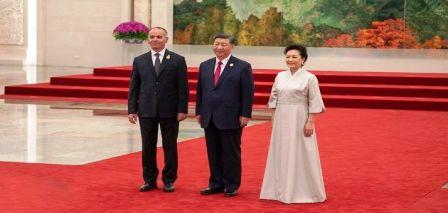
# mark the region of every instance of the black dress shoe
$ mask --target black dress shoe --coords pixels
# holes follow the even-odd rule
[[[223,193],[224,191],[224,189],[222,188],[218,188],[212,189],[208,187],[200,191],[200,194],[203,195],[208,195],[212,194]]]
[[[226,197],[232,197],[237,195],[237,190],[226,190],[224,194]]]
[[[158,188],[156,183],[146,183],[144,184],[140,187],[139,191],[142,192],[153,190]]]
[[[166,192],[174,192],[174,184],[172,183],[167,183],[169,184],[165,184],[163,188],[163,191]]]

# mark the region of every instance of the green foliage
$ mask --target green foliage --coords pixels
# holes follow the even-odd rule
[[[217,7],[209,7],[204,9],[197,25],[197,29],[194,35],[194,44],[204,45],[206,44],[210,44],[212,43],[212,39],[215,33],[223,31],[222,30],[222,28],[224,11],[220,9]]]
[[[197,23],[197,18],[196,18],[201,9],[202,9],[201,4],[198,3],[194,0],[186,0],[184,1],[178,5],[174,5],[174,28],[183,30],[191,23]]]
[[[225,13],[223,19],[223,32],[230,35],[237,35],[238,33],[240,22],[241,21],[237,20],[233,11],[230,7],[226,7],[225,9]]]
[[[135,39],[138,40],[142,40],[142,41],[147,39],[148,37],[148,33],[140,32],[139,33],[135,33],[119,34],[115,34],[113,35],[116,40],[131,40]]]
[[[378,1],[372,0],[374,1],[371,1],[374,5],[372,9],[374,10],[373,17],[372,15],[371,20],[377,20],[381,21],[389,19],[396,19],[403,18],[404,14],[404,8],[405,0],[384,0]]]
[[[445,0],[415,0],[411,1],[408,1],[408,4],[406,8],[406,25],[416,31],[418,35],[420,41],[428,40],[438,35],[444,39],[448,39],[448,2]]]
[[[384,20],[394,16],[394,18],[398,18],[402,16],[403,12],[403,6],[397,8],[397,4],[400,5],[399,2],[404,0],[366,0],[362,1],[358,0],[318,0],[314,11],[320,16],[312,22],[315,26],[326,25],[335,28],[337,28],[346,33],[354,33],[359,29],[368,27],[373,20]]]

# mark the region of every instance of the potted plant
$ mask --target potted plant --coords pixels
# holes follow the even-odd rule
[[[122,40],[127,43],[136,43],[140,44],[141,43],[145,40],[147,40],[148,36],[149,28],[145,25],[139,22],[134,21],[130,21],[128,22],[124,22],[119,24],[113,31],[113,35],[116,40]]]

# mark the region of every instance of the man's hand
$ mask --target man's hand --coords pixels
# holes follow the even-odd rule
[[[133,124],[136,124],[138,117],[138,115],[136,114],[129,114],[128,117],[129,122]]]
[[[250,118],[245,117],[241,116],[240,117],[240,126],[243,127],[247,126],[248,122],[249,122]]]
[[[178,113],[177,116],[177,121],[180,121],[178,122],[185,120],[187,118],[187,114],[183,113]]]
[[[196,117],[197,122],[200,124],[201,124],[201,117],[202,116],[198,115]]]

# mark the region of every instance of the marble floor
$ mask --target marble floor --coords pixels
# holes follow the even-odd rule
[[[0,148],[0,161],[79,165],[139,151],[141,150],[141,140],[139,126],[128,123],[125,104],[64,102],[54,101],[43,101],[9,100],[0,99]],[[44,67],[0,66],[0,94],[4,94],[4,86],[9,85],[32,83],[48,82],[51,76],[91,73],[93,68],[55,67]],[[203,137],[203,131],[192,116],[180,123],[179,142],[198,137]],[[251,121],[250,126],[265,121],[265,113],[259,113],[258,119]],[[161,145],[159,131],[159,146]]]

